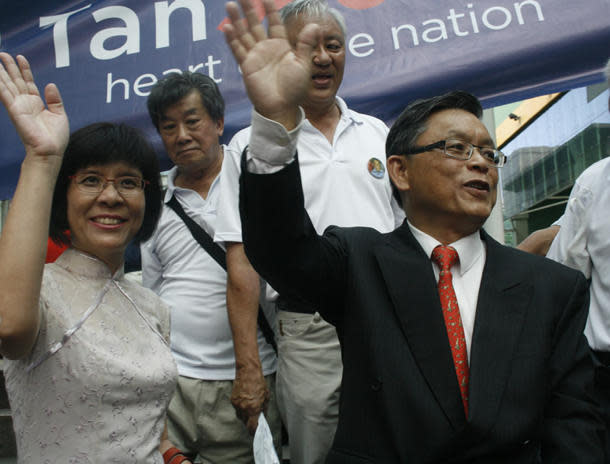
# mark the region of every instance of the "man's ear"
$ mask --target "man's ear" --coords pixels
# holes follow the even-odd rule
[[[407,160],[405,156],[397,155],[393,155],[386,159],[388,174],[392,182],[400,192],[407,191],[410,189],[407,166]]]
[[[223,117],[216,122],[217,133],[218,137],[221,137],[224,131],[224,117]]]

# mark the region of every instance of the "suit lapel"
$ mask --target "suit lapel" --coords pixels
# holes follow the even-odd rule
[[[453,427],[459,429],[465,424],[465,417],[440,303],[435,277],[429,259],[411,233],[405,220],[401,227],[388,236],[388,241],[380,245],[374,250],[390,295],[395,312],[412,354],[422,374]]]
[[[487,248],[487,256],[479,293],[470,359],[469,414],[471,421],[486,429],[493,425],[512,368],[513,356],[523,325],[527,308],[531,299],[533,289],[528,282],[523,281],[520,273],[511,268],[511,256],[505,248],[489,237],[486,233],[482,232]]]

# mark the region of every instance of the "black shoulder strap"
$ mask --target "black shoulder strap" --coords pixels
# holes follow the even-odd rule
[[[219,245],[215,243],[207,232],[202,228],[191,218],[186,213],[173,194],[167,205],[174,210],[178,216],[182,219],[189,230],[195,239],[218,264],[226,271],[227,267],[226,262],[226,253]]]
[[[226,252],[217,244],[213,240],[208,233],[191,218],[186,213],[173,194],[171,198],[166,204],[182,219],[194,238],[200,245],[225,271],[227,270],[226,259]],[[262,308],[259,306],[257,319],[259,327],[264,335],[265,339],[273,348],[277,354],[277,346],[272,328],[266,318]]]

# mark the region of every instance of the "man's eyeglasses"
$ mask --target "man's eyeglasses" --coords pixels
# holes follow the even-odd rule
[[[413,155],[422,153],[437,149],[443,149],[446,156],[462,160],[468,160],[471,158],[475,148],[477,148],[482,157],[486,160],[488,165],[493,167],[500,168],[506,163],[507,157],[500,151],[491,147],[485,147],[477,146],[467,142],[457,139],[447,139],[422,147],[415,148],[404,155]]]
[[[106,188],[109,183],[112,183],[117,191],[122,196],[131,196],[141,193],[149,182],[137,176],[122,176],[112,179],[97,174],[85,173],[69,176],[69,178],[75,181],[77,188],[84,193],[94,195],[98,195]]]

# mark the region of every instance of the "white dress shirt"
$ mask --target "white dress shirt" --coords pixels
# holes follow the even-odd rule
[[[460,260],[451,268],[453,285],[459,308],[467,346],[468,359],[470,359],[471,347],[478,297],[483,270],[486,259],[486,249],[478,231],[468,236],[464,237],[449,245],[457,251]],[[436,246],[443,245],[431,236],[421,231],[408,222],[409,228],[429,258]],[[431,260],[431,264],[438,284],[440,269],[437,263]]]

